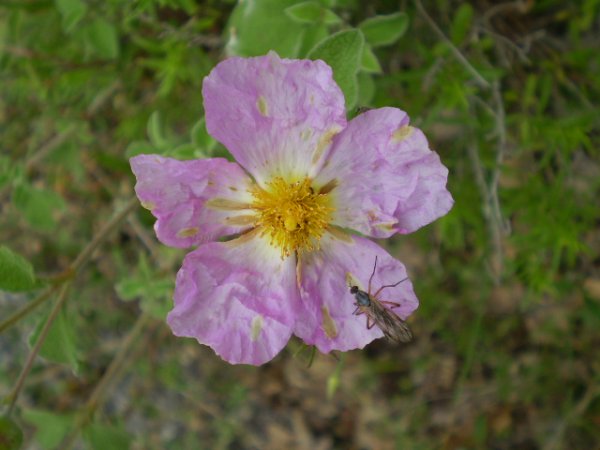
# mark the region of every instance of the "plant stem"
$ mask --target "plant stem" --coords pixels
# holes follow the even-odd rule
[[[500,172],[502,166],[507,145],[505,110],[501,92],[501,87],[498,81],[490,83],[475,69],[459,49],[454,45],[424,8],[420,0],[414,0],[418,11],[443,43],[448,46],[454,56],[471,75],[479,87],[492,93],[494,108],[484,102],[480,102],[493,116],[495,120],[495,131],[498,137],[495,165],[491,174],[491,182],[487,183],[484,174],[483,167],[480,162],[477,147],[473,144],[468,146],[469,156],[473,164],[477,182],[483,198],[483,212],[489,228],[492,242],[491,270],[493,279],[496,286],[500,283],[503,271],[504,262],[502,238],[510,232],[509,224],[503,220],[498,195],[498,187]],[[515,2],[511,7],[523,7],[520,2]]]
[[[600,385],[591,381],[589,382],[591,383],[577,404],[566,415],[562,415],[560,423],[556,426],[553,427],[554,432],[549,435],[541,450],[554,450],[563,448],[563,436],[569,425],[579,417],[585,413],[589,406],[600,394]]]
[[[487,89],[491,87],[490,83],[473,67],[461,52],[446,36],[436,23],[427,12],[423,6],[420,0],[415,0],[415,3],[419,12],[433,30],[448,47],[456,58],[472,76],[480,87]]]
[[[5,320],[0,323],[0,334],[12,326],[28,314],[38,306],[47,300],[59,287],[55,285],[51,285],[53,286],[49,286],[43,291],[33,300],[28,303]]]
[[[31,156],[25,160],[25,168],[26,174],[30,172],[43,161],[43,159],[70,139],[77,129],[76,124],[69,124],[66,128],[51,138]],[[96,114],[106,103],[122,86],[121,80],[116,80],[96,96],[88,106],[84,114],[88,120]],[[11,190],[12,184],[8,182],[0,191],[0,199]],[[13,46],[12,51],[16,50],[23,54],[23,50],[15,49]],[[29,52],[29,50],[24,49],[25,52]]]
[[[109,220],[80,253],[70,267],[74,274],[75,275],[81,268],[81,267],[87,263],[96,249],[106,238],[127,216],[138,204],[138,199],[134,196],[133,196],[127,200],[124,207]]]
[[[45,324],[35,345],[30,352],[20,375],[9,397],[9,406],[6,415],[10,416],[13,410],[25,380],[31,369],[33,362],[43,343],[52,324],[61,308],[66,300],[68,289],[74,278],[79,271],[90,259],[93,253],[98,247],[109,235],[127,216],[134,208],[137,204],[137,200],[135,196],[130,198],[122,209],[111,218],[101,229],[80,253],[70,267],[65,271],[71,276],[66,276],[60,280],[60,291],[56,302]],[[57,285],[43,292],[39,297],[17,313],[18,317],[15,320],[13,315],[8,323],[4,322],[2,325],[4,330],[15,323],[45,301]]]
[[[0,334],[12,326],[51,297],[52,294],[65,282],[73,279],[84,265],[88,262],[94,252],[98,247],[109,235],[127,216],[135,207],[138,203],[136,197],[132,197],[126,201],[126,205],[110,219],[79,254],[71,265],[59,276],[54,285],[48,287],[33,300],[12,315],[7,319],[0,323]]]
[[[128,354],[136,340],[150,321],[151,317],[147,313],[143,313],[138,319],[120,347],[118,352],[111,362],[108,368],[94,389],[82,410],[75,420],[73,427],[57,448],[63,450],[69,450],[73,447],[80,432],[89,422],[95,411],[102,403],[102,399],[123,368],[133,360],[127,358]]]
[[[46,337],[53,322],[60,311],[67,298],[68,290],[70,286],[70,282],[66,282],[61,287],[57,300],[46,321],[34,346],[30,352],[23,368],[12,391],[9,395],[9,405],[5,416],[9,417],[13,412],[16,402],[24,384],[24,382],[32,367],[33,362],[39,351]]]

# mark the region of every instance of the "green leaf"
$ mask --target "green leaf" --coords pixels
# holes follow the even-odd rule
[[[178,146],[171,150],[166,151],[164,154],[166,156],[181,160],[188,160],[201,158],[206,156],[200,151],[191,143],[186,143]]]
[[[307,25],[298,23],[292,20],[285,12],[287,8],[295,4],[296,0],[255,0],[239,2],[232,13],[227,28],[228,39],[227,46],[227,52],[242,56],[254,56],[263,55],[273,50],[283,57],[297,57],[299,52]]]
[[[457,45],[462,44],[470,29],[474,14],[473,7],[468,3],[462,3],[454,15],[454,19],[451,27],[450,36],[453,43]]]
[[[330,34],[326,25],[321,25],[319,26],[311,26],[306,28],[298,54],[299,57],[304,57],[318,44],[327,38]]]
[[[322,22],[323,23],[328,26],[335,25],[342,23],[342,19],[336,14],[332,11],[328,9],[324,9],[324,16]]]
[[[488,439],[488,427],[486,417],[483,415],[479,415],[475,422],[475,428],[473,431],[473,437],[475,441],[479,447],[485,447]]]
[[[67,33],[71,32],[84,16],[86,12],[87,8],[86,4],[81,0],[55,0],[55,5],[62,17],[62,24],[63,30]]]
[[[72,427],[73,419],[72,415],[61,415],[48,411],[33,409],[27,409],[23,411],[23,418],[29,423],[36,427],[36,432],[34,437],[43,449],[51,450],[55,448],[65,436],[68,430]]]
[[[17,169],[13,163],[12,159],[4,155],[0,155],[0,190],[6,185],[14,180],[17,176]]]
[[[289,7],[285,9],[285,14],[296,22],[307,24],[319,24],[323,23],[327,25],[334,25],[342,22],[341,18],[332,11],[324,7],[316,1],[305,1]]]
[[[359,24],[359,28],[363,33],[367,42],[373,47],[383,46],[393,44],[403,36],[408,29],[409,19],[407,15],[402,12],[392,14],[376,16],[368,19]]]
[[[98,18],[92,22],[87,29],[87,40],[91,48],[99,57],[107,59],[117,59],[119,52],[119,46],[117,32],[115,26],[103,18]]]
[[[125,450],[130,448],[131,438],[127,432],[121,427],[112,426],[97,424],[92,424],[85,428],[83,433],[85,440],[89,443],[92,450]]]
[[[338,361],[338,362],[334,371],[327,379],[326,386],[327,399],[331,400],[337,391],[341,383],[341,373],[343,366],[343,358]]]
[[[333,70],[334,79],[343,91],[346,99],[346,108],[349,109],[353,108],[356,102],[358,91],[357,73],[359,68],[364,43],[364,39],[362,34],[359,30],[353,29],[339,32],[331,36],[319,44],[309,53],[308,58],[315,60],[321,59],[330,65]]]
[[[200,151],[204,156],[210,156],[218,142],[207,133],[205,118],[203,116],[193,127],[191,131],[191,140],[196,149]]]
[[[76,344],[76,333],[74,327],[74,321],[67,317],[66,307],[63,306],[50,328],[40,350],[40,355],[48,360],[69,365],[76,374],[79,369],[78,356],[78,352]],[[29,338],[29,345],[33,347],[37,341],[43,327],[49,316],[45,314],[39,322]]]
[[[382,73],[382,69],[377,56],[373,52],[371,46],[366,43],[363,48],[363,52],[361,58],[361,71],[369,73]]]
[[[18,450],[21,448],[23,440],[23,434],[20,428],[13,420],[8,417],[0,417],[0,450]]]
[[[119,154],[113,152],[109,149],[100,149],[94,154],[94,158],[98,165],[100,167],[104,169],[113,174],[122,173],[127,174],[131,172],[130,163]]]
[[[34,228],[40,231],[52,231],[57,225],[55,217],[65,208],[65,203],[61,196],[53,191],[37,189],[23,183],[18,183],[14,190],[12,198],[15,206],[21,213],[29,224]]]
[[[371,105],[374,97],[376,88],[373,76],[367,73],[358,73],[358,82],[359,90],[357,104],[362,107]]]
[[[0,289],[7,291],[25,291],[33,289],[36,284],[36,279],[34,273],[33,266],[24,258],[18,254],[11,251],[8,247],[0,246]]]
[[[160,152],[161,151],[150,143],[146,141],[132,141],[127,147],[125,151],[125,157],[130,158],[139,154],[151,154]]]
[[[159,320],[164,320],[171,307],[171,300],[174,288],[174,282],[172,277],[159,276],[156,272],[148,263],[145,256],[141,255],[137,269],[135,274],[123,278],[116,284],[115,288],[119,297],[125,301],[130,301],[140,298],[140,308]]]
[[[156,147],[160,149],[168,146],[168,140],[165,138],[161,121],[160,114],[158,111],[154,111],[151,115],[148,120],[147,127],[147,133],[151,143]]]

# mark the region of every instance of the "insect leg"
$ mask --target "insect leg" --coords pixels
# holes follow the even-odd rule
[[[394,305],[390,307],[390,309],[394,309],[394,308],[402,306],[400,303],[379,300],[379,302],[385,304],[392,305]]]
[[[390,285],[385,285],[380,287],[374,295],[375,298],[377,298],[378,294],[385,288],[394,287],[409,279],[407,277],[394,284]]]
[[[373,271],[370,277],[368,285],[368,293],[370,296],[371,290],[371,284],[373,277],[375,273],[377,262],[377,257],[376,255]]]
[[[369,316],[367,316],[367,329],[369,329],[369,330],[375,325],[375,321]]]

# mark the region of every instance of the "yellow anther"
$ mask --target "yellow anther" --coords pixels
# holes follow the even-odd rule
[[[264,190],[256,185],[251,191],[254,199],[250,206],[256,213],[255,225],[263,235],[269,236],[271,244],[281,249],[282,257],[287,256],[294,252],[310,251],[318,247],[318,243],[331,219],[332,208],[330,198],[327,194],[318,193],[312,188],[310,179],[306,178],[300,181],[288,182],[279,176],[268,182]]]
[[[298,228],[298,223],[294,216],[290,215],[287,215],[284,220],[284,225],[286,230],[289,231],[294,231]]]

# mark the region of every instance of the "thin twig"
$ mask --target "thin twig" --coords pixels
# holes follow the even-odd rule
[[[9,417],[13,410],[26,378],[30,371],[34,360],[38,353],[52,324],[65,301],[67,296],[67,291],[74,277],[83,266],[91,257],[94,251],[109,235],[120,222],[124,220],[137,204],[137,199],[133,196],[120,211],[105,225],[85,248],[81,252],[72,264],[69,269],[71,276],[63,278],[58,298],[41,332],[35,345],[30,352],[20,375],[9,397],[9,406],[6,414]],[[24,317],[28,312],[32,311],[51,295],[43,293],[36,300],[26,307],[28,309],[18,317]],[[11,322],[9,326],[16,322]]]
[[[475,142],[471,142],[467,147],[467,151],[472,165],[476,183],[480,191],[482,199],[482,208],[484,217],[488,226],[489,231],[492,244],[492,270],[495,284],[499,284],[503,266],[503,256],[502,235],[493,207],[494,202],[491,199],[489,187],[485,180],[483,169],[479,156],[479,152]]]
[[[136,216],[129,216],[127,221],[132,230],[137,236],[149,252],[153,258],[158,258],[159,251],[156,243],[156,239],[149,233],[146,230],[142,225]]]
[[[179,40],[187,42],[189,46],[202,46],[211,49],[216,49],[222,47],[224,44],[222,37],[218,35],[200,34],[193,31],[197,21],[193,18],[181,26],[175,27],[163,22],[159,24],[155,22],[155,20],[145,15],[138,16],[142,22],[157,29],[160,32],[159,37],[162,39],[170,37],[174,37]]]
[[[571,411],[565,416],[563,418],[558,426],[554,427],[553,426],[554,432],[550,435],[542,448],[544,450],[553,450],[563,448],[562,444],[563,436],[569,424],[575,420],[578,417],[585,413],[591,403],[600,393],[600,387],[596,384],[592,384],[587,389],[583,396]]]
[[[483,213],[487,223],[492,243],[492,255],[491,263],[494,282],[499,285],[502,276],[504,264],[503,237],[510,233],[510,224],[503,219],[498,192],[499,177],[507,145],[506,122],[505,111],[499,82],[495,80],[492,84],[492,93],[494,108],[491,107],[476,96],[472,97],[475,102],[484,106],[494,119],[495,123],[494,133],[498,139],[494,167],[491,173],[490,182],[486,183],[476,144],[472,143],[468,148],[468,153],[476,176],[476,180],[482,196],[483,204]]]
[[[156,242],[141,224],[135,215],[130,215],[127,220],[128,223],[132,230],[138,237],[144,246],[145,246],[152,256],[157,256],[158,252]],[[92,160],[88,158],[83,158],[83,163],[88,171],[101,185],[111,196],[115,197],[117,196],[117,192],[109,178],[99,169],[96,166]]]
[[[485,25],[476,25],[476,30],[480,31],[501,42],[510,48],[517,56],[522,63],[529,65],[532,63],[527,54],[527,51],[520,47],[516,44],[510,39],[503,35],[494,31],[489,27]]]
[[[135,197],[130,197],[122,209],[111,218],[93,238],[78,255],[70,266],[55,280],[55,284],[48,287],[43,291],[33,300],[0,324],[0,334],[12,326],[51,297],[51,294],[55,292],[60,286],[64,282],[71,280],[78,274],[81,269],[89,260],[94,252],[108,236],[127,216],[134,209],[138,202]]]
[[[107,223],[101,229],[81,252],[70,267],[73,272],[76,273],[80,270],[83,265],[87,263],[96,249],[106,238],[127,216],[139,203],[136,197],[132,195],[126,202],[120,211],[114,215],[112,219]]]
[[[47,287],[33,300],[28,303],[5,320],[0,323],[0,334],[18,322],[21,318],[25,316],[31,311],[44,302],[58,289],[59,285],[53,285]]]
[[[471,161],[476,183],[482,195],[485,205],[487,205],[487,201],[489,197],[489,190],[485,178],[483,171],[483,167],[480,160],[479,155],[478,149],[475,142],[471,142],[467,147],[468,154]]]
[[[93,238],[79,254],[71,265],[55,279],[55,284],[48,287],[33,300],[0,324],[0,333],[11,327],[51,297],[51,294],[57,290],[62,283],[72,280],[89,260],[96,249],[109,235],[128,215],[138,204],[137,197],[133,196],[126,201],[122,209],[111,218]]]
[[[99,92],[88,106],[85,113],[88,119],[95,115],[122,86],[121,79],[117,79],[110,84],[110,85]]]
[[[469,62],[461,52],[446,36],[427,12],[423,6],[420,0],[415,0],[415,3],[419,12],[434,31],[437,34],[441,41],[445,43],[457,59],[473,77],[479,86],[485,89],[490,89],[491,85]]]
[[[490,114],[495,121],[496,119],[496,114],[497,114],[496,110],[492,108],[489,104],[477,96],[472,96],[471,95],[470,100],[472,100],[480,106],[485,109],[486,112]]]
[[[57,448],[63,450],[70,450],[74,445],[80,432],[89,422],[97,408],[102,404],[103,398],[111,385],[115,381],[122,370],[127,364],[132,362],[132,358],[127,358],[132,346],[150,321],[151,317],[147,313],[143,313],[137,320],[129,333],[120,346],[118,352],[111,362],[103,376],[97,384],[82,410],[78,415],[72,428],[69,433],[63,440]]]
[[[6,416],[9,417],[12,413],[19,395],[23,387],[24,382],[32,367],[33,362],[39,351],[54,321],[61,309],[67,298],[68,290],[70,286],[70,282],[65,282],[62,286],[57,300],[46,321],[34,346],[30,352],[23,368],[12,391],[8,396],[9,404]]]
[[[489,228],[493,247],[492,268],[495,283],[498,284],[503,270],[503,258],[502,243],[503,233],[507,233],[509,226],[503,221],[498,194],[498,183],[507,143],[504,105],[498,81],[488,82],[469,62],[459,49],[452,43],[427,12],[423,6],[420,0],[415,0],[416,6],[420,13],[442,42],[446,44],[456,58],[471,75],[479,87],[491,92],[494,106],[491,107],[483,102],[486,108],[493,116],[495,120],[495,133],[498,139],[495,164],[491,174],[490,184],[487,183],[477,146],[475,142],[471,143],[467,149],[474,170],[476,181],[482,196],[483,206],[483,213]],[[474,95],[475,100],[480,100]]]
[[[51,153],[65,143],[73,134],[77,130],[77,126],[71,123],[63,130],[51,138],[30,156],[25,161],[25,172],[29,173],[45,158]],[[106,88],[98,93],[87,107],[85,112],[85,116],[88,120],[99,111],[122,85],[121,81],[117,79]],[[0,200],[12,188],[11,183],[7,183],[0,191]]]
[[[41,161],[50,153],[65,143],[72,135],[76,129],[75,124],[71,124],[62,131],[54,136],[49,140],[30,157],[25,160],[25,172],[28,173]],[[9,192],[12,187],[12,183],[7,183],[0,190],[0,199],[4,197]]]
[[[516,11],[522,14],[526,14],[531,7],[527,4],[530,2],[525,2],[521,0],[509,2],[504,3],[496,4],[487,10],[483,17],[484,22],[489,22],[495,15],[504,13],[509,12]]]
[[[69,139],[76,129],[76,124],[71,123],[62,131],[54,136],[30,157],[25,161],[25,168],[26,172],[29,172],[44,159],[47,155],[65,143]]]
[[[445,58],[441,57],[438,57],[425,74],[423,78],[422,85],[422,91],[429,91],[430,88],[434,81],[435,77],[442,67],[445,62]]]
[[[505,110],[501,92],[500,83],[495,80],[492,85],[492,93],[496,109],[495,119],[496,117],[495,130],[498,137],[498,142],[497,146],[495,163],[490,182],[490,200],[492,203],[495,219],[500,225],[503,232],[508,233],[509,231],[507,225],[503,222],[498,195],[498,185],[501,167],[503,163],[507,145],[506,122]]]

